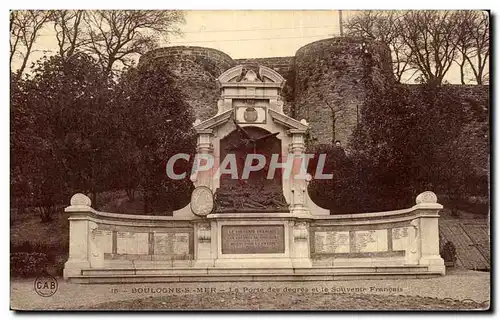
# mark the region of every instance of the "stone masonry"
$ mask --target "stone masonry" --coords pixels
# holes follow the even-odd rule
[[[294,56],[261,58],[235,59],[220,51],[209,48],[189,46],[178,46],[156,49],[142,56],[140,64],[147,63],[153,59],[160,59],[171,66],[172,71],[179,81],[186,100],[193,108],[197,119],[205,120],[217,113],[217,102],[220,92],[215,80],[226,70],[239,64],[251,67],[264,65],[280,73],[286,80],[286,84],[281,93],[283,97],[285,113],[298,120],[306,119],[311,126],[310,137],[314,143],[330,143],[334,140],[340,140],[346,147],[360,116],[366,92],[365,84],[367,79],[381,88],[395,81],[391,67],[391,60],[389,48],[381,43],[349,38],[330,38],[308,44],[299,49]],[[475,103],[487,108],[489,101],[489,86],[449,85],[449,90],[456,91],[459,96],[464,97],[464,104]],[[484,122],[472,125],[471,133],[476,127],[484,126]],[[333,114],[337,120],[333,124]]]

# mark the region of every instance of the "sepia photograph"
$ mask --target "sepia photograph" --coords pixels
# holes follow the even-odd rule
[[[491,11],[475,9],[335,10],[255,10],[91,9],[9,9],[10,47],[9,105],[10,200],[10,312],[29,311],[270,311],[491,311],[490,194],[490,59]]]

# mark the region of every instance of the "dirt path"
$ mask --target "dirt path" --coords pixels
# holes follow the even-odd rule
[[[70,283],[58,279],[59,289],[52,297],[41,297],[33,290],[34,279],[11,280],[11,309],[20,310],[89,309],[100,305],[99,308],[157,308],[161,306],[171,309],[196,309],[219,306],[215,309],[224,308],[226,301],[231,301],[232,308],[240,309],[246,307],[251,308],[270,309],[273,305],[277,309],[314,306],[320,309],[323,305],[328,309],[342,308],[355,309],[359,305],[368,308],[394,308],[399,305],[406,306],[410,309],[417,304],[415,298],[406,298],[400,296],[423,298],[433,298],[421,300],[422,306],[429,304],[429,308],[455,308],[468,302],[475,302],[479,304],[465,306],[475,308],[480,304],[490,300],[490,273],[464,270],[452,270],[447,276],[429,279],[373,280],[362,280],[319,282],[285,282],[237,283],[231,282],[209,283],[173,283],[129,284],[96,284],[86,285]],[[203,300],[207,307],[196,303]],[[374,303],[366,303],[367,299]],[[138,303],[142,306],[133,305]]]

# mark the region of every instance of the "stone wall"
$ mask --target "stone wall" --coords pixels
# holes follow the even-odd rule
[[[290,72],[292,72],[294,67],[294,57],[290,56],[291,57],[280,57],[258,58],[235,59],[236,64],[254,64],[263,65],[272,69],[276,71],[282,75],[286,79]]]
[[[217,110],[217,101],[220,93],[215,81],[222,72],[236,65],[263,65],[271,68],[278,72],[287,80],[282,92],[285,113],[298,120],[305,119],[311,124],[311,138],[318,143],[329,143],[333,140],[340,140],[346,146],[361,114],[360,109],[364,102],[366,90],[365,85],[367,79],[380,88],[396,80],[392,73],[390,51],[384,44],[349,38],[330,38],[308,44],[298,50],[294,57],[282,57],[233,59],[223,52],[210,48],[187,46],[166,47],[151,51],[141,57],[140,64],[147,63],[153,59],[160,59],[171,66],[173,72],[177,77],[187,101],[194,109],[196,118],[204,120],[214,115]],[[489,101],[489,86],[461,85],[450,85],[445,86],[464,99],[464,105],[477,104],[488,109]],[[483,140],[476,139],[489,125],[487,121],[475,121],[466,132],[470,133],[471,143],[476,143],[488,150],[488,144],[483,134]],[[488,163],[484,159],[489,155],[489,151],[477,155],[482,163]],[[335,133],[333,129],[332,108],[336,114]],[[415,88],[419,85],[408,85]]]
[[[151,51],[141,57],[139,64],[147,63],[154,59],[155,60],[159,59],[169,65],[172,72],[177,78],[186,100],[193,108],[195,112],[195,117],[199,119],[206,119],[216,114],[217,110],[217,101],[219,97],[219,91],[216,84],[216,80],[218,76],[228,69],[236,65],[233,59],[223,52],[213,49],[201,47],[185,46],[175,46],[162,48]]]
[[[376,43],[365,43],[361,40],[346,38],[332,38],[311,43],[299,49],[296,54],[295,63],[294,104],[295,108],[294,115],[298,120],[304,118],[311,124],[311,138],[318,143],[328,143],[334,140],[339,140],[346,145],[360,117],[360,109],[365,98],[366,88],[363,80],[370,77],[374,84],[382,84],[388,81],[394,81],[390,61],[390,53],[387,47]],[[334,114],[336,119],[334,129],[333,120]]]

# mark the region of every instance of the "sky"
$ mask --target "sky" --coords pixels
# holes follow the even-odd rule
[[[339,35],[339,14],[337,10],[321,11],[304,11],[188,11],[186,15],[186,24],[184,30],[184,36],[180,38],[171,38],[171,45],[192,45],[209,47],[223,51],[233,58],[252,58],[284,56],[293,56],[298,49],[308,43],[318,40]],[[349,13],[343,12],[343,19]]]
[[[242,58],[249,58],[293,56],[298,49],[307,44],[318,40],[340,35],[339,20],[339,10],[324,10],[320,11],[306,10],[290,10],[260,11],[256,10],[236,11],[186,11],[186,23],[181,26],[183,36],[173,36],[161,45],[166,46],[199,46],[217,49],[224,52],[235,59]],[[45,54],[54,54],[57,48],[57,44],[52,27],[47,27],[41,34],[34,48],[31,60],[35,61]],[[460,83],[459,68],[454,65],[449,71],[445,79],[451,83]],[[344,21],[356,12],[343,10],[342,17]],[[15,61],[14,65],[20,65],[20,61]]]

